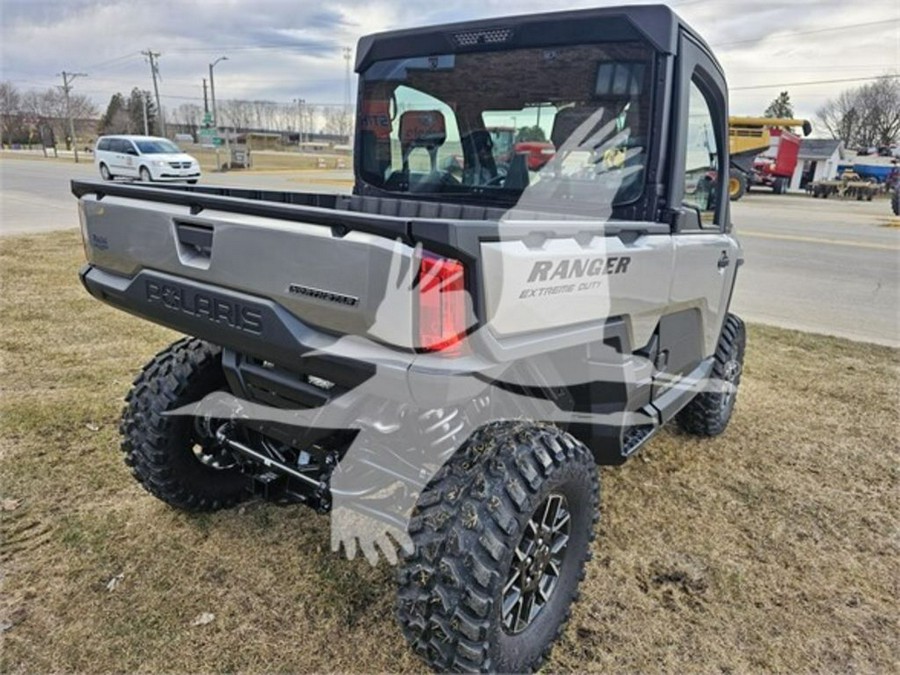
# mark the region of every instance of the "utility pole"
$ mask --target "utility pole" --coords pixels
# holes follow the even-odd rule
[[[143,113],[144,135],[149,136],[148,111],[147,97],[144,92],[141,92],[142,109]]]
[[[209,108],[207,94],[207,82],[206,78],[203,78],[203,91],[204,109],[204,113],[209,113]]]
[[[162,55],[149,49],[140,53],[148,58],[151,68],[151,72],[160,126],[162,136],[166,137],[166,129],[163,111],[160,100],[157,80],[159,73],[157,58]]]
[[[303,107],[306,103],[305,99],[298,98],[294,100],[296,101],[298,108],[298,123],[297,127],[298,131],[298,144],[302,149],[303,137],[303,129],[304,125],[303,120]]]
[[[76,142],[74,122],[71,112],[70,101],[70,92],[72,88],[71,82],[78,77],[86,77],[86,73],[68,73],[64,71],[60,74],[63,80],[63,84],[61,88],[65,97],[66,115],[68,120],[71,142],[71,146],[74,152],[74,157],[76,164],[79,161],[78,156],[77,142]]]
[[[219,125],[219,121],[217,115],[214,79],[214,68],[217,63],[224,60],[228,60],[226,55],[217,59],[213,62],[209,64],[209,77],[210,93],[212,109],[213,124],[218,133]],[[219,154],[219,146],[217,143],[215,146],[217,170],[221,169]],[[226,144],[229,141],[226,134]],[[228,160],[230,165],[230,150]],[[226,145],[226,149],[228,150],[230,146]]]

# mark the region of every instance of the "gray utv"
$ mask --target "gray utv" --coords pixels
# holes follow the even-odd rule
[[[619,465],[673,419],[686,433],[712,437],[724,431],[733,412],[745,345],[744,324],[728,310],[742,251],[731,231],[727,185],[727,93],[723,72],[705,42],[666,6],[632,6],[486,20],[378,34],[359,41],[356,65],[359,78],[352,195],[75,181],[87,259],[80,278],[93,297],[187,335],[149,361],[128,396],[121,426],[126,463],[147,491],[178,509],[225,509],[252,495],[332,513],[333,545],[376,559],[399,552],[397,617],[412,648],[434,669],[522,672],[537,669],[564,628],[590,553],[599,506],[597,465]]]

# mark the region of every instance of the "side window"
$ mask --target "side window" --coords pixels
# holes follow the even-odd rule
[[[109,149],[109,143],[110,143],[109,139],[103,139],[98,142],[97,150],[102,151],[108,151]]]
[[[718,146],[713,119],[708,102],[696,82],[692,81],[690,87],[685,159],[684,188],[684,205],[698,209],[701,213],[701,228],[714,228],[716,208],[716,186],[719,173],[724,172],[727,180],[727,167],[720,167],[721,150]]]

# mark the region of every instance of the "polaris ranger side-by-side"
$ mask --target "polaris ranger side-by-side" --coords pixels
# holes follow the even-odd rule
[[[121,426],[126,463],[146,490],[178,509],[213,511],[254,495],[284,503],[302,503],[332,516],[332,544],[375,560],[399,551],[397,615],[404,634],[418,654],[435,669],[519,672],[537,669],[564,627],[590,552],[598,506],[598,465],[621,464],[671,419],[692,435],[715,436],[726,428],[734,407],[745,343],[744,325],[728,309],[742,252],[731,232],[726,182],[711,178],[729,166],[726,86],[721,68],[702,39],[665,6],[631,6],[487,20],[385,33],[362,38],[356,55],[359,81],[352,195],[209,187],[74,181],[88,263],[80,274],[87,291],[103,302],[187,334],[148,362],[127,398]],[[545,165],[530,169],[525,155],[494,147],[489,128],[539,126],[554,147]]]

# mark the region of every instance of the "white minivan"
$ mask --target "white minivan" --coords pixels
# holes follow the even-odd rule
[[[195,184],[202,174],[197,159],[183,152],[172,142],[165,138],[130,135],[100,136],[95,149],[94,160],[104,181],[119,177],[136,178],[146,182],[155,181],[184,181]]]

